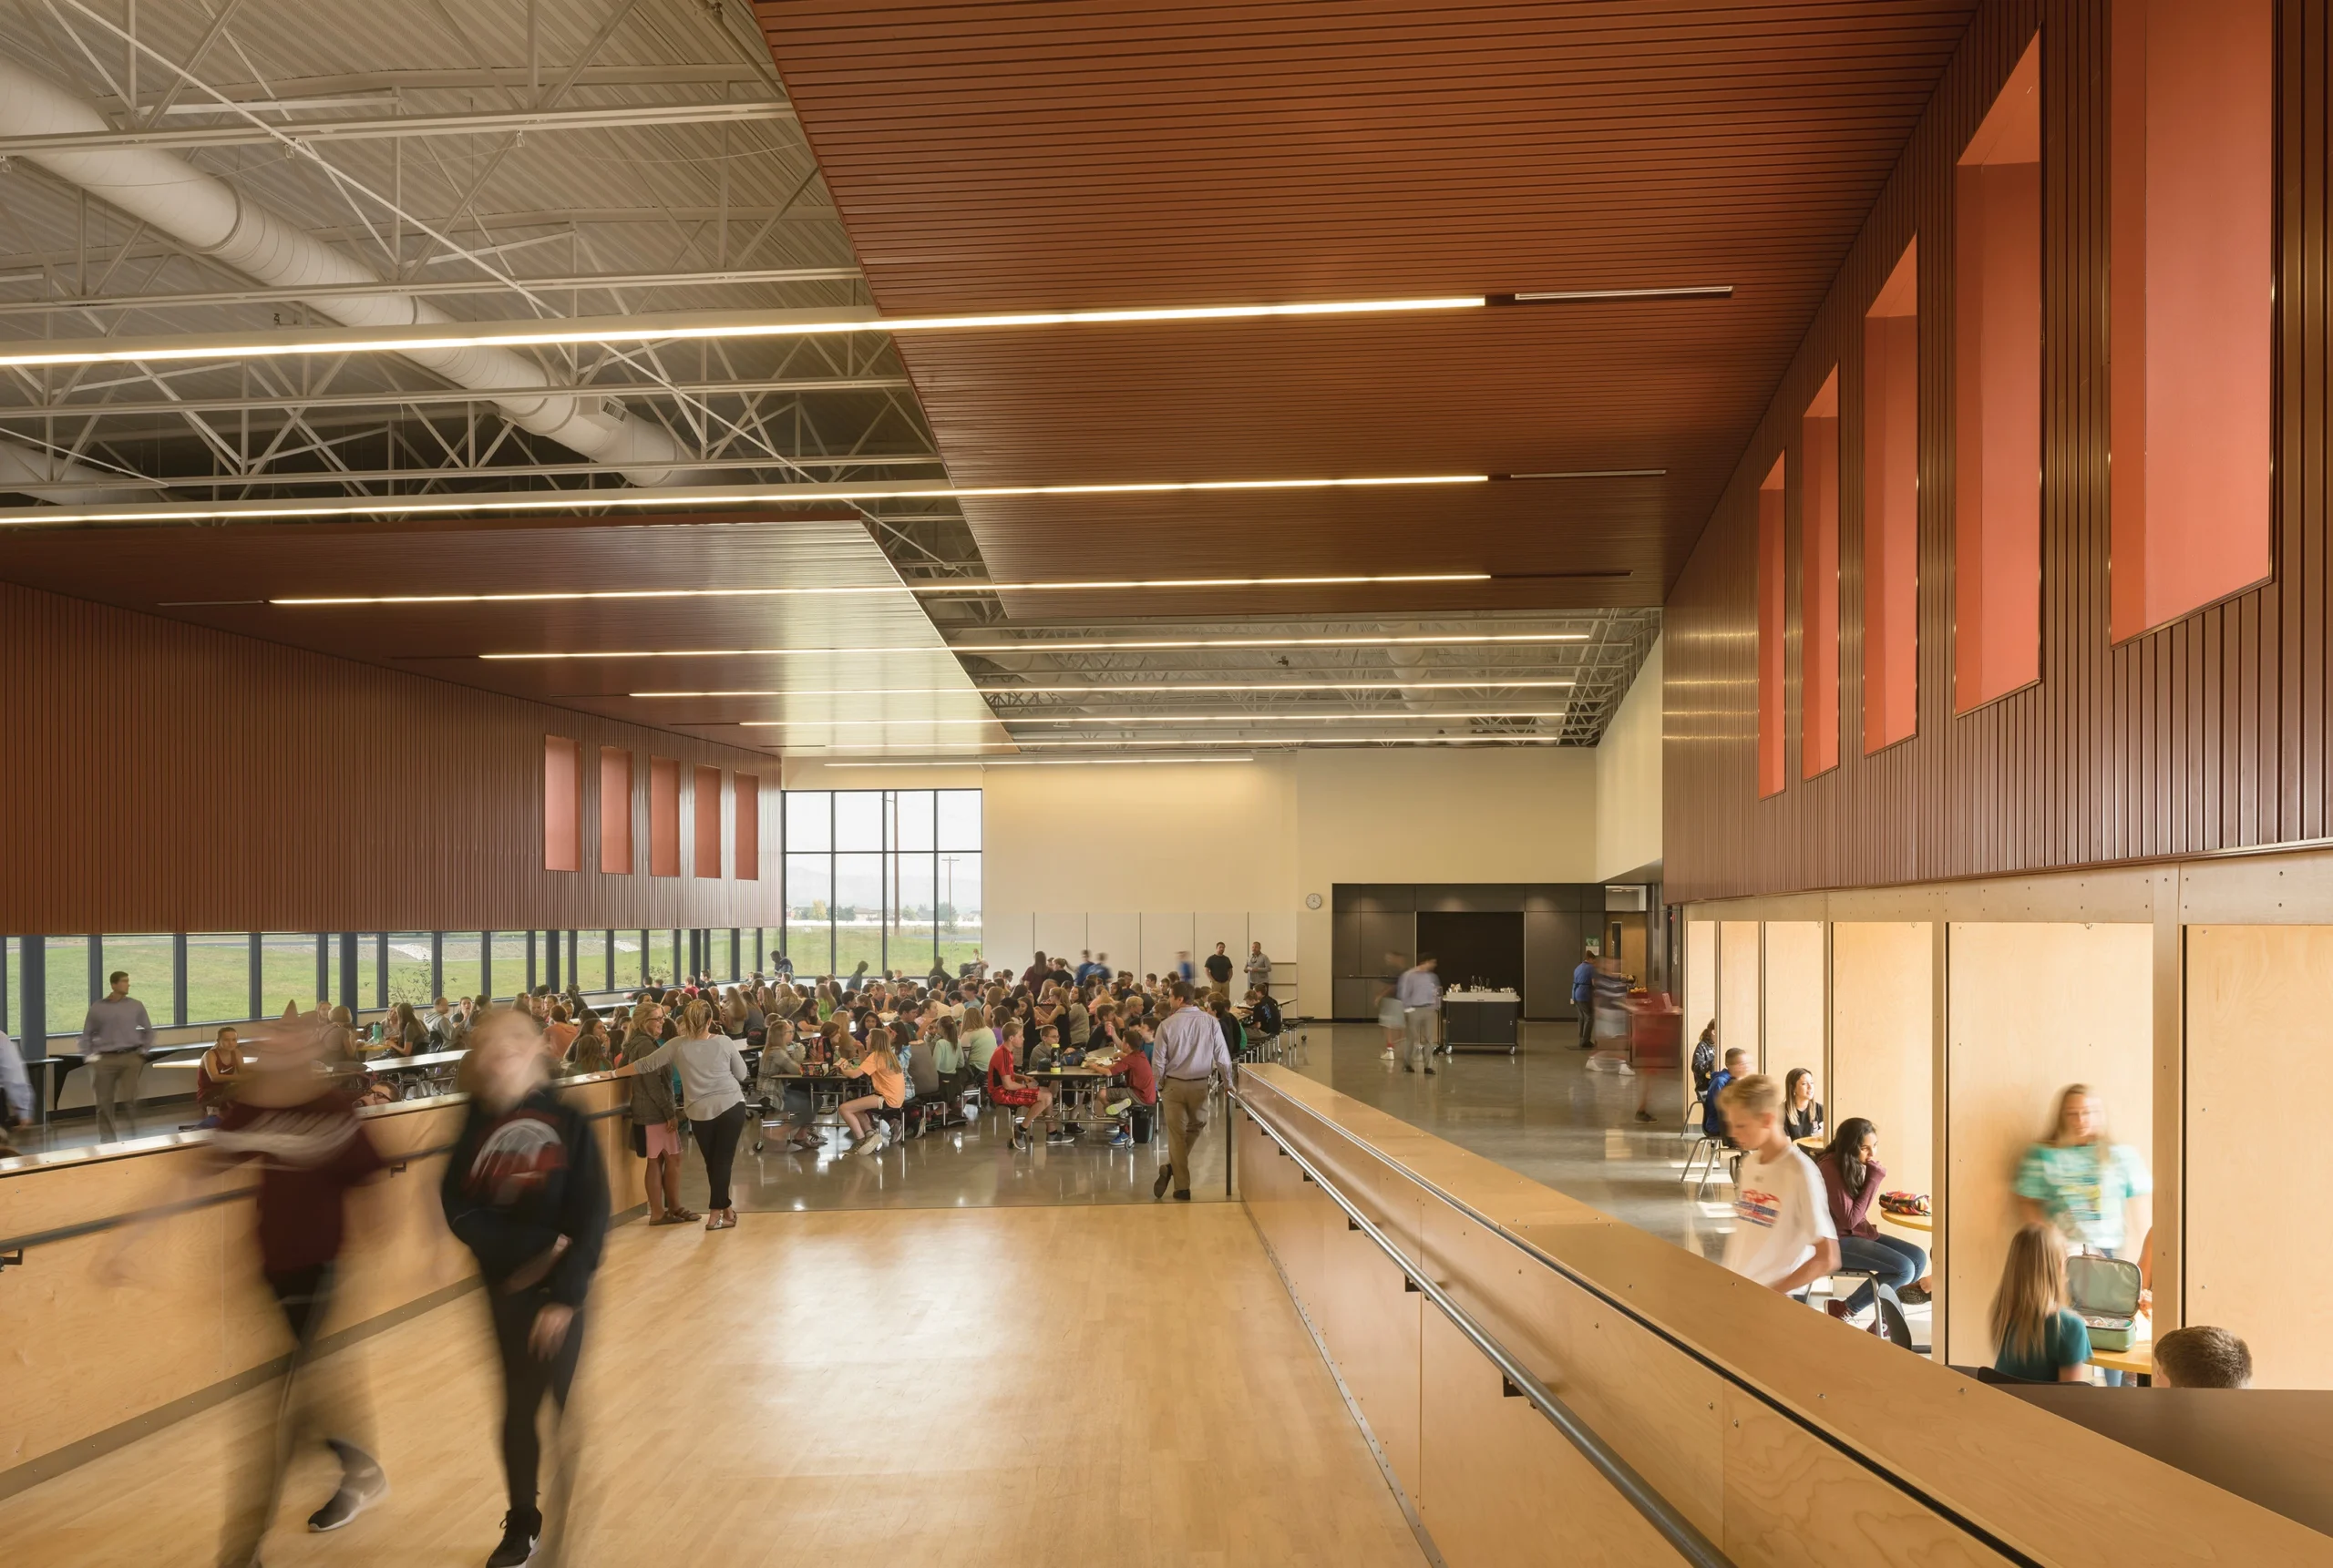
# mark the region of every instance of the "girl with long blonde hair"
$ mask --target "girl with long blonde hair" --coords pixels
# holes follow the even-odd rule
[[[2091,1347],[2084,1320],[2071,1309],[2064,1250],[2059,1235],[2047,1225],[2025,1225],[2012,1237],[2001,1279],[1990,1309],[1989,1327],[1996,1351],[1995,1369],[2010,1377],[2031,1382],[2085,1382]]]

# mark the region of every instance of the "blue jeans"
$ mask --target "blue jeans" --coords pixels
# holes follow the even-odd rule
[[[1842,1270],[1865,1272],[1898,1291],[1923,1276],[1927,1269],[1927,1256],[1918,1245],[1889,1236],[1867,1237],[1848,1235],[1839,1238]],[[1859,1312],[1873,1306],[1876,1298],[1873,1284],[1867,1280],[1848,1298],[1846,1305],[1851,1311]]]

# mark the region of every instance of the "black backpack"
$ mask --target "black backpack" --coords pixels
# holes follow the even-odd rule
[[[1697,1041],[1691,1060],[1691,1068],[1697,1095],[1705,1094],[1714,1075],[1717,1062],[1717,1051],[1713,1042],[1705,1038]]]

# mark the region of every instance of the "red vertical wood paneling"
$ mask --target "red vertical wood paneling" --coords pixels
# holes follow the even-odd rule
[[[634,761],[632,753],[625,748],[602,746],[600,753],[600,869],[602,874],[629,875],[633,871]]]
[[[2327,388],[2333,128],[2328,105],[2333,44],[2326,6],[2287,5],[2277,9],[2274,577],[2266,584],[2117,646],[2110,604],[2109,0],[2028,0],[1981,9],[1835,281],[1669,602],[1665,858],[1670,888],[1681,898],[2007,874],[2327,836],[2328,702],[2327,485],[2333,418]],[[1850,748],[1836,770],[1762,800],[1757,744],[1759,488],[1833,364],[1841,372],[1842,680],[1848,711],[1864,708],[1874,663],[1865,625],[1868,410],[1864,319],[1916,232],[1925,264],[1918,271],[1917,733],[1876,753]],[[1952,714],[1949,681],[1954,591],[1953,166],[2038,27],[2043,48],[2040,682],[1965,715]]]
[[[1808,406],[1802,425],[1799,593],[1801,629],[1799,734],[1801,777],[1812,779],[1836,766],[1839,753],[1839,556],[1838,378],[1835,367]]]
[[[760,780],[756,775],[740,773],[734,777],[734,876],[742,880],[755,880],[760,876]]]
[[[723,807],[721,769],[699,764],[694,770],[692,798],[692,823],[694,833],[694,875],[700,878],[719,878],[723,874],[721,848]]]
[[[1787,777],[1785,702],[1787,673],[1785,645],[1788,599],[1785,554],[1786,471],[1784,459],[1778,456],[1758,495],[1756,582],[1758,789],[1762,798],[1783,792]]]
[[[544,796],[544,862],[546,870],[573,872],[581,870],[581,835],[582,784],[580,744],[574,738],[550,734],[545,737]]]
[[[11,931],[537,929],[770,925],[762,883],[652,883],[645,876],[559,874],[545,869],[544,736],[571,736],[585,753],[660,748],[697,764],[767,767],[766,755],[13,585],[0,584],[0,727],[10,750],[0,781],[0,928]],[[600,777],[585,768],[581,820],[600,815]],[[340,734],[364,738],[355,749],[323,742]]]
[[[648,801],[650,875],[654,877],[676,877],[681,876],[680,761],[653,755],[650,760]]]

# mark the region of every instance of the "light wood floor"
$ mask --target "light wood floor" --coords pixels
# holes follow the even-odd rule
[[[1198,1205],[749,1214],[728,1233],[629,1225],[612,1235],[580,1387],[588,1519],[571,1563],[644,1568],[663,1564],[1049,1564],[1419,1566],[1423,1557],[1240,1207]],[[322,1460],[298,1474],[267,1557],[271,1568],[319,1563],[448,1568],[482,1563],[504,1508],[492,1428],[493,1375],[480,1303],[471,1296],[355,1346],[371,1379],[392,1496],[345,1532],[313,1537],[300,1524],[332,1481]],[[218,1476],[248,1442],[261,1407],[249,1394],[0,1503],[0,1559],[22,1568],[105,1563],[210,1564],[216,1546]],[[102,1355],[103,1335],[53,1348]]]

